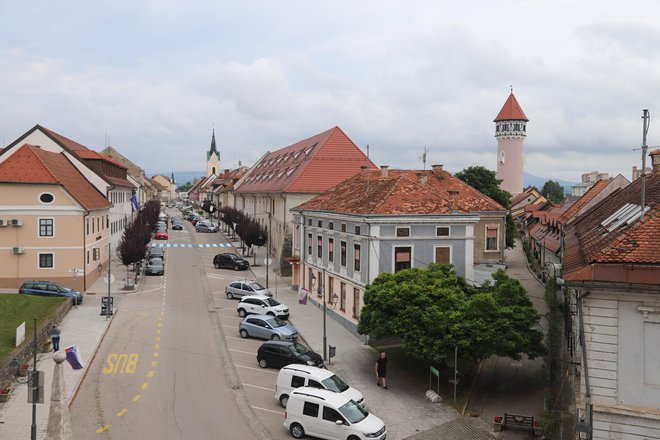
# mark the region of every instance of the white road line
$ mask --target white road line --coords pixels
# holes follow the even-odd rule
[[[250,387],[264,390],[268,391],[275,392],[275,390],[270,388],[260,386],[244,383],[242,383],[242,386],[246,386]]]
[[[228,351],[233,352],[241,353],[251,355],[256,355],[256,353],[254,352],[243,351],[241,350],[228,349]]]
[[[278,375],[279,374],[278,372],[274,372],[264,369],[251,367],[243,365],[237,364],[235,364],[235,367],[238,367],[251,370],[257,371],[261,371],[265,373],[269,373],[274,375]]]
[[[225,334],[225,338],[230,339],[238,340],[242,341],[251,342],[258,344],[262,344],[263,342],[263,341],[245,338],[230,336],[226,336]]]
[[[281,415],[283,416],[284,414],[284,412],[276,411],[259,407],[254,406],[250,406],[254,409],[258,409],[259,410],[268,412]]]
[[[245,319],[238,316],[228,315],[218,314],[220,317],[227,318],[233,318],[241,320]]]

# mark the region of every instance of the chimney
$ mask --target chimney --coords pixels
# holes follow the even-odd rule
[[[656,149],[650,153],[650,155],[652,159],[652,167],[653,173],[655,173],[660,172],[660,149]]]
[[[230,170],[229,169],[225,169],[224,172],[224,178],[229,178],[230,172]]]
[[[441,164],[435,164],[430,167],[432,167],[432,171],[435,173],[440,172],[438,171],[443,171],[443,165]]]
[[[388,172],[389,166],[387,165],[382,165],[381,168],[381,173],[382,177],[386,177],[388,176]]]
[[[449,196],[449,207],[452,212],[456,212],[457,208],[456,204],[458,197],[458,191],[454,189],[450,189],[448,190]]]
[[[632,169],[632,181],[636,180],[638,176],[638,170],[636,166],[633,166]]]
[[[426,172],[422,171],[416,173],[417,177],[417,182],[422,185],[426,185],[428,181],[428,177]]]

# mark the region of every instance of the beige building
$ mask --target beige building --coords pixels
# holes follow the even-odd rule
[[[23,281],[36,279],[56,281],[83,291],[96,280],[107,266],[110,231],[109,222],[111,204],[98,189],[93,186],[77,168],[65,152],[53,152],[28,144],[15,148],[9,156],[8,149],[2,152],[0,167],[0,287],[18,288]]]

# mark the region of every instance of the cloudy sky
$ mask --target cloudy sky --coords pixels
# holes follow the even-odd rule
[[[495,169],[496,145],[493,120],[509,94],[510,85],[529,119],[525,170],[539,176],[578,181],[582,172],[597,170],[630,177],[632,165],[640,165],[641,153],[632,150],[641,146],[642,109],[649,108],[652,118],[648,144],[660,145],[660,121],[656,127],[654,115],[660,116],[660,2],[655,0],[622,2],[610,0],[432,1],[250,1],[117,0],[110,2],[0,0],[0,138],[4,146],[38,123],[99,151],[108,142],[150,172],[203,170],[214,124],[224,167],[252,163],[263,154],[339,125],[361,149],[369,144],[373,161],[399,168],[422,168],[420,157],[425,146],[429,148],[428,163],[441,163],[452,172],[476,164]]]

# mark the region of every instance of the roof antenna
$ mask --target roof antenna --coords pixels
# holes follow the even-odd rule
[[[650,115],[648,109],[644,109],[642,118],[643,120],[643,128],[642,155],[641,195],[641,206],[640,221],[642,220],[644,215],[645,209],[645,196],[646,164],[646,155],[648,147],[647,142],[647,134],[649,129],[650,121]]]
[[[423,169],[425,172],[426,168],[427,158],[428,148],[426,147],[424,147],[423,153],[421,157],[419,158],[422,160],[423,164]]]
[[[514,86],[510,85],[510,93],[513,94],[513,87]]]
[[[369,157],[369,152],[370,148],[368,143],[366,147],[367,153],[367,167],[368,171],[367,176],[367,195],[369,194],[370,190],[370,180],[371,170],[370,165],[371,163]]]

